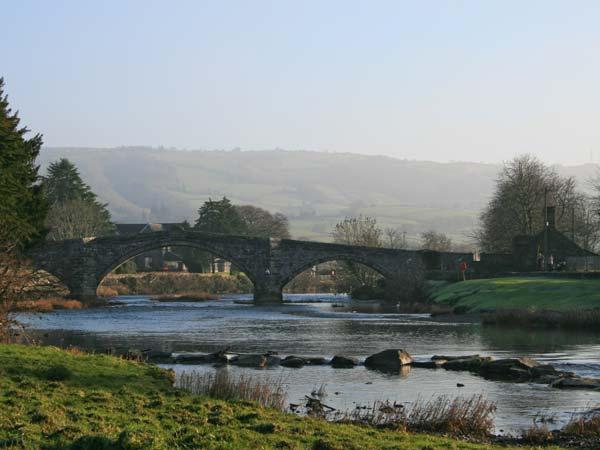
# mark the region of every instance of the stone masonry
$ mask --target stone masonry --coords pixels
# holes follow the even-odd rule
[[[70,290],[73,297],[83,300],[95,298],[97,288],[105,276],[121,264],[139,254],[153,249],[170,246],[186,246],[199,248],[231,262],[247,275],[254,285],[254,303],[277,303],[282,301],[282,290],[285,285],[304,270],[323,262],[335,260],[348,260],[360,263],[375,269],[387,278],[392,278],[400,271],[405,271],[422,264],[428,267],[430,258],[424,258],[424,252],[353,246],[325,243],[259,238],[203,233],[193,231],[176,230],[126,236],[105,237],[88,240],[80,239],[46,243],[32,250],[30,255],[35,265],[58,277]],[[446,257],[459,257],[463,254],[447,254]]]

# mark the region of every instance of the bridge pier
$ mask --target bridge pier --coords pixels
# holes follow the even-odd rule
[[[283,303],[283,299],[282,290],[278,285],[262,285],[258,284],[254,286],[254,304],[279,304]]]

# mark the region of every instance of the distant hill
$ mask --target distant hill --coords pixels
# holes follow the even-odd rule
[[[187,219],[192,222],[200,205],[208,198],[229,197],[234,203],[255,205],[286,214],[290,219],[293,237],[303,239],[328,240],[332,225],[345,216],[364,214],[376,217],[383,226],[399,227],[407,232],[408,239],[415,239],[421,231],[432,229],[450,234],[458,241],[464,241],[476,224],[479,212],[491,195],[495,178],[501,169],[499,165],[463,162],[444,163],[402,160],[382,156],[282,150],[252,151],[187,151],[137,147],[106,149],[80,148],[44,148],[39,156],[43,171],[48,163],[61,157],[67,157],[78,166],[85,180],[109,207],[115,221],[124,222],[154,221],[169,222]],[[576,176],[582,188],[597,171],[597,165],[587,164],[582,166],[558,167],[560,173]]]

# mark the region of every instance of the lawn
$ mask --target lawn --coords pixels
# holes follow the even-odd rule
[[[0,345],[0,447],[14,449],[178,449],[267,449],[271,448],[350,449],[462,449],[507,448],[473,444],[449,438],[384,430],[354,425],[331,424],[318,419],[306,418],[259,407],[252,403],[231,403],[192,395],[172,387],[169,372],[148,364],[127,361],[104,355],[90,355],[75,351],[67,352],[56,348],[14,345]]]
[[[509,277],[492,279],[474,280],[449,284],[435,288],[432,294],[434,301],[473,312],[486,311],[500,309],[541,309],[561,311],[600,308],[600,280],[594,279],[578,279],[539,277]]]

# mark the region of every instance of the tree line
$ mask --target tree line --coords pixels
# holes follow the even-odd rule
[[[556,228],[571,237],[575,243],[587,250],[596,251],[600,240],[600,177],[590,180],[591,194],[586,194],[577,189],[576,180],[572,177],[560,176],[555,169],[531,155],[521,155],[506,163],[497,178],[494,192],[488,204],[480,214],[480,224],[474,234],[475,242],[485,252],[512,253],[512,241],[516,235],[535,235],[543,230],[546,218],[544,209],[546,205],[555,207],[555,218]]]

